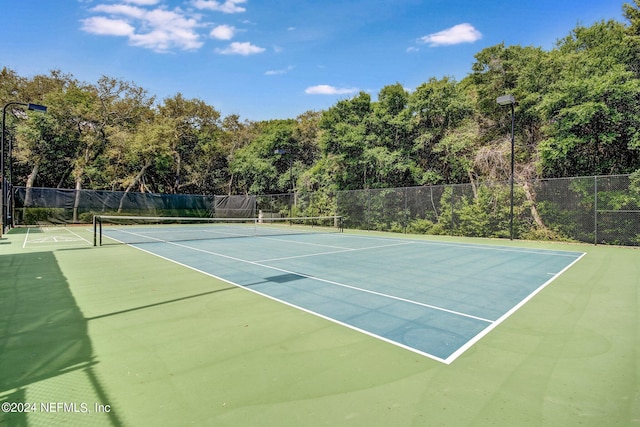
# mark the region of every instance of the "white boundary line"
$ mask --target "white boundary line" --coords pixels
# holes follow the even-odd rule
[[[497,247],[474,245],[441,243],[441,245],[448,246],[481,249],[491,249],[509,252],[531,253],[543,255],[573,256],[580,254],[576,259],[535,290],[495,321],[403,298],[368,290],[337,282],[266,265],[259,263],[269,261],[250,261],[174,242],[151,238],[156,241],[228,259],[282,272],[288,274],[292,274],[318,281],[396,300],[488,323],[488,326],[469,340],[448,357],[444,359],[379,335],[333,318],[280,299],[205,271],[144,249],[134,245],[129,245],[141,251],[217,279],[232,285],[300,310],[383,341],[448,365],[452,363],[466,351],[499,325],[567,270],[584,257],[586,253],[566,251],[536,250],[521,250],[502,247]],[[379,248],[413,243],[440,244],[439,242],[422,242],[418,240],[389,239],[364,236],[352,236],[378,240],[395,241],[400,243],[391,245],[383,245],[376,247],[337,251],[335,253]],[[122,230],[117,230],[134,235],[140,234]],[[556,252],[566,252],[566,255]],[[546,255],[545,252],[553,252]],[[139,235],[146,238],[150,237]]]
[[[420,355],[437,361],[442,363],[449,364],[446,360],[428,353],[376,334],[353,325],[348,324],[336,319],[305,308],[261,292],[246,286],[241,285],[224,278],[197,268],[166,257],[136,246],[130,245],[134,248],[141,251],[189,269],[206,275],[239,288],[253,293],[296,309],[345,327],[359,332]]]
[[[22,248],[26,248],[29,235],[30,231],[31,227],[27,228],[27,234],[26,232],[25,237]]]
[[[93,245],[93,243],[86,239],[76,233],[72,232],[72,231],[65,227],[66,230],[73,235],[84,241],[90,245]]]
[[[532,292],[525,298],[511,309],[478,334],[446,359],[445,363],[450,364],[468,349],[499,325],[545,288],[558,277],[566,271],[585,256],[587,254],[583,252],[580,256]]]
[[[409,245],[413,244],[413,242],[404,242],[395,244],[374,246],[365,248],[351,248],[340,250],[325,252],[293,256],[260,260],[253,261],[257,263],[277,261],[285,260],[308,257],[327,255],[340,253],[353,252],[357,252],[375,249],[380,249],[382,248]],[[291,242],[287,240],[274,239],[270,240],[277,240],[285,242]]]
[[[341,236],[358,238],[362,239],[394,241],[401,242],[405,241],[410,241],[417,244],[421,244],[429,246],[437,246],[460,247],[468,249],[508,252],[528,253],[552,256],[559,256],[572,257],[582,252],[564,250],[542,249],[535,249],[516,247],[512,247],[496,245],[492,245],[469,243],[439,242],[430,240],[421,240],[409,238],[405,239],[367,236],[357,235],[359,234],[342,233]]]
[[[264,264],[258,261],[251,261],[198,248],[178,243],[161,240],[160,242],[220,257],[273,270],[287,274],[292,274],[317,281],[350,289],[383,297],[420,306],[441,311],[476,320],[489,323],[493,322],[492,320],[440,307],[419,302],[400,297],[345,284],[338,282],[292,271]],[[244,288],[246,287],[242,285],[236,285]],[[134,235],[137,233],[129,233]]]

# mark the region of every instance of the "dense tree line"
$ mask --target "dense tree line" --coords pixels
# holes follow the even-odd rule
[[[461,82],[449,77],[431,78],[411,92],[398,83],[382,87],[375,100],[366,92],[340,101],[325,111],[305,113],[293,119],[252,122],[235,115],[224,117],[215,108],[198,99],[186,99],[181,94],[159,101],[137,84],[104,76],[97,83],[84,83],[59,70],[26,79],[6,66],[0,72],[0,102],[19,101],[43,103],[49,107],[47,114],[26,113],[22,107],[10,108],[7,113],[7,137],[12,143],[14,185],[171,193],[218,194],[269,194],[287,192],[293,187],[299,191],[326,191],[474,182],[481,180],[508,180],[510,172],[510,111],[496,104],[496,97],[511,92],[516,98],[516,179],[626,173],[640,169],[640,0],[634,0],[634,5],[623,4],[625,22],[601,21],[587,27],[579,25],[548,51],[535,47],[495,45],[477,53],[470,73]]]

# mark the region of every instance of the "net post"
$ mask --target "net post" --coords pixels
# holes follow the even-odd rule
[[[103,234],[102,225],[102,218],[100,217],[98,217],[99,233],[99,245],[102,246],[102,238]]]
[[[97,222],[96,215],[93,215],[93,245],[94,247],[97,246],[97,234],[96,236],[97,228]]]

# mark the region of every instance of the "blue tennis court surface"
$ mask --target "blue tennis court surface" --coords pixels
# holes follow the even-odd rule
[[[265,237],[233,238],[171,242],[158,240],[133,245],[143,250],[324,318],[445,363],[450,363],[584,255],[583,253],[482,245],[460,244],[398,238],[387,238],[341,233]],[[124,235],[120,230],[107,230],[104,234],[118,240]],[[126,232],[139,234],[144,231],[128,228]]]

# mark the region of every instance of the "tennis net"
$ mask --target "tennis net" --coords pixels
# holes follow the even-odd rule
[[[342,232],[342,218],[338,216],[330,216],[283,218],[211,218],[165,217],[116,216],[95,216],[93,221],[94,229],[94,246],[110,244],[134,244],[158,242],[170,242],[227,238],[271,236],[298,234],[325,233],[335,233]]]

